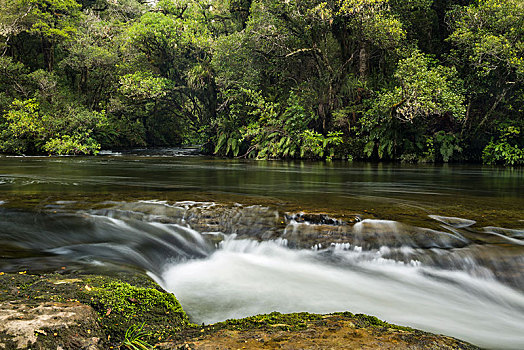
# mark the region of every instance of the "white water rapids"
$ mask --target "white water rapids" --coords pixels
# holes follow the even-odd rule
[[[291,250],[285,247],[285,240],[264,242],[228,239],[222,243],[219,249],[207,258],[168,265],[159,282],[168,290],[174,293],[194,322],[209,323],[274,311],[327,313],[341,311],[370,314],[392,323],[409,326],[462,339],[483,347],[509,349],[521,349],[524,344],[524,294],[500,283],[488,276],[474,277],[462,271],[446,271],[424,266],[415,262],[405,264],[382,258],[380,252],[363,252],[359,249],[335,249],[330,259],[324,258],[321,251],[307,250]]]
[[[193,322],[208,323],[275,311],[327,313],[341,311],[373,315],[389,322],[455,337],[483,347],[501,349],[524,349],[524,258],[522,254],[523,230],[498,227],[472,227],[473,221],[453,217],[431,216],[441,223],[442,230],[411,226],[396,221],[367,219],[353,224],[342,223],[325,216],[282,215],[273,209],[259,206],[221,206],[213,203],[144,201],[102,203],[98,209],[74,211],[75,202],[61,200],[50,205],[48,211],[38,212],[20,211],[0,206],[0,246],[7,254],[18,249],[28,255],[1,260],[0,270],[21,271],[37,265],[43,269],[71,265],[111,269],[124,265],[144,269],[167,290],[174,293]]]

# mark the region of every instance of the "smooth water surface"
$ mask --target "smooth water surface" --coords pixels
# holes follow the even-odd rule
[[[504,168],[473,166],[376,164],[337,162],[301,162],[230,160],[213,159],[191,156],[182,157],[130,156],[102,156],[90,158],[70,157],[49,158],[7,157],[0,158],[0,194],[8,199],[22,195],[54,196],[58,197],[83,196],[119,197],[125,199],[130,196],[154,199],[243,200],[247,197],[250,202],[285,204],[306,209],[340,213],[355,211],[362,213],[366,210],[378,218],[398,218],[407,216],[412,220],[427,219],[425,214],[459,216],[481,221],[484,219],[517,228],[523,223],[522,210],[524,206],[524,170],[520,168]]]

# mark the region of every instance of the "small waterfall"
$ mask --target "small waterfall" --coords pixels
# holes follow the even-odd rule
[[[4,219],[0,223],[0,241],[16,247],[17,252],[13,258],[2,262],[1,269],[5,271],[31,269],[35,266],[39,266],[43,269],[54,269],[69,263],[82,264],[114,264],[140,268],[158,275],[165,264],[189,259],[206,258],[214,249],[214,243],[205,236],[187,226],[174,223],[163,223],[149,220],[150,216],[145,219],[145,214],[119,210],[115,211],[98,210],[76,213],[36,213],[4,210],[0,213]],[[44,257],[49,257],[43,266],[41,262]]]
[[[331,250],[332,256],[326,256],[325,251],[287,249],[284,241],[256,242],[252,240],[230,240],[224,241],[219,250],[204,260],[194,260],[168,266],[162,276],[164,287],[174,292],[194,321],[208,323],[273,311],[288,312],[305,311],[323,313],[348,310],[371,314],[387,321],[454,336],[490,348],[520,349],[524,343],[522,324],[524,320],[524,294],[500,283],[489,275],[475,276],[460,270],[448,271],[426,266],[418,262],[406,263],[386,258],[388,250],[374,252],[352,249],[351,245],[335,245]]]

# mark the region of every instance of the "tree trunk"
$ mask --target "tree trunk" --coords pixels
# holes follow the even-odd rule
[[[44,65],[46,70],[50,72],[53,71],[54,65],[54,45],[49,41],[43,37],[42,38],[42,50],[44,61]]]
[[[367,42],[362,42],[360,46],[359,55],[359,75],[362,80],[364,80],[367,78],[368,72],[369,50]]]
[[[84,67],[81,72],[80,87],[80,92],[85,93],[86,93],[87,87],[88,73],[88,69]]]

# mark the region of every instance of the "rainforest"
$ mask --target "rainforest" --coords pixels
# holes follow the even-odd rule
[[[524,57],[524,3],[520,0],[286,0],[157,0],[0,0],[0,153],[34,155],[96,154],[105,149],[199,145],[204,153],[221,156],[265,159],[390,160],[408,162],[467,162],[514,165],[524,163]]]

